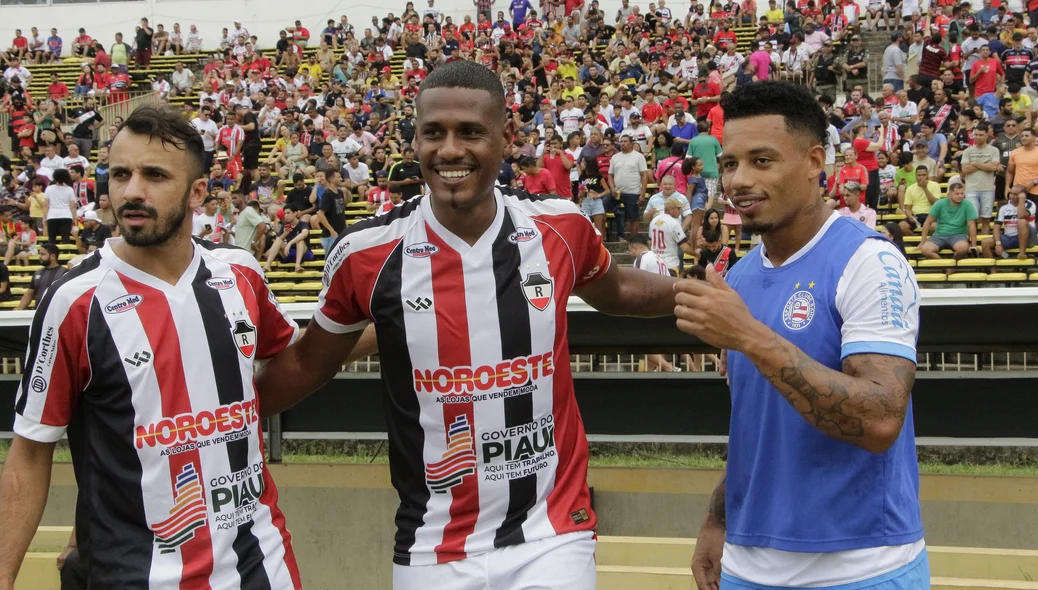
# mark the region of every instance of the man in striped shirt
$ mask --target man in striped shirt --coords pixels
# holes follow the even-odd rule
[[[269,362],[256,381],[264,413],[274,413],[291,406],[334,376],[347,356],[366,346],[361,335],[371,323],[377,327],[389,433],[392,480],[400,496],[394,557],[394,588],[480,589],[488,587],[590,590],[595,586],[594,533],[596,522],[586,482],[587,442],[574,395],[567,342],[566,303],[573,292],[604,313],[663,316],[673,313],[673,279],[613,264],[599,234],[571,201],[495,187],[505,145],[513,140],[506,129],[502,87],[494,73],[477,63],[458,60],[435,69],[421,86],[416,140],[423,177],[432,190],[379,217],[353,224],[327,253],[324,286],[314,317],[300,341]]]
[[[278,307],[254,258],[242,249],[192,239],[189,216],[206,196],[202,137],[175,111],[146,106],[135,111],[120,128],[111,147],[110,196],[123,239],[110,240],[42,294],[31,328],[24,373],[16,398],[15,436],[0,482],[0,590],[10,590],[46,505],[54,444],[67,433],[78,486],[75,532],[91,588],[299,589],[301,583],[284,517],[277,505],[277,492],[264,463],[262,434],[253,380],[255,361],[277,355],[297,337],[297,326]]]

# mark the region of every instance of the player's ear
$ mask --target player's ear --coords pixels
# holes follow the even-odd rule
[[[202,204],[207,193],[207,180],[204,178],[199,178],[193,181],[189,189],[189,206],[192,210],[202,206]]]

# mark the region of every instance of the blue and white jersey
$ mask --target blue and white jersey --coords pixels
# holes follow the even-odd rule
[[[732,407],[727,474],[727,537],[721,566],[725,573],[758,584],[787,587],[831,586],[869,579],[912,563],[924,549],[918,493],[918,477],[912,408],[910,403],[900,436],[886,452],[877,454],[828,436],[807,422],[778,392],[745,355],[729,351],[728,360]],[[751,251],[725,278],[744,300],[754,317],[825,366],[840,372],[843,358],[857,354],[883,354],[915,360],[919,317],[919,292],[912,268],[895,246],[856,221],[833,213],[815,237],[778,268],[771,265],[762,246]]]

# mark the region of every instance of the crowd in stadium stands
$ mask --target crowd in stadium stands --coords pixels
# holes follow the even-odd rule
[[[813,87],[830,118],[826,171],[818,187],[832,209],[876,228],[878,208],[896,218],[877,227],[900,244],[904,235],[920,234],[923,257],[1008,256],[1011,249],[1023,260],[1036,240],[1034,203],[1038,197],[1038,148],[1032,128],[1038,90],[1038,22],[1038,3],[983,1],[982,9],[952,0],[871,0],[864,11],[851,0],[771,0],[760,19],[755,1],[694,3],[686,15],[674,14],[663,1],[603,12],[596,1],[549,0],[537,9],[527,0],[512,0],[504,11],[491,0],[474,0],[476,11],[457,22],[429,1],[356,28],[345,16],[309,30],[300,20],[281,31],[278,39],[258,39],[240,21],[222,30],[217,50],[202,53],[203,39],[196,26],[166,28],[143,19],[128,41],[119,33],[108,47],[81,28],[67,48],[58,31],[18,33],[7,50],[0,109],[8,114],[14,154],[0,156],[2,205],[14,214],[2,236],[5,265],[36,263],[37,242],[71,241],[85,254],[119,231],[107,200],[108,160],[99,132],[120,122],[104,120],[100,106],[129,99],[131,90],[150,90],[183,111],[204,138],[211,195],[193,219],[196,236],[248,248],[269,270],[275,261],[301,271],[314,254],[311,238],[320,235],[324,249],[346,227],[349,204],[359,200],[368,213],[379,215],[425,190],[412,147],[416,132],[414,97],[427,73],[450,60],[474,60],[499,73],[515,138],[500,169],[499,183],[575,200],[603,233],[628,241],[640,268],[688,273],[687,263],[727,270],[750,242],[719,181],[718,157],[724,145],[723,95],[734,87],[763,79],[782,79]],[[75,59],[83,70],[71,89],[54,73],[43,97],[30,94],[33,64],[51,64]],[[153,55],[183,55],[169,75],[148,71]],[[866,31],[888,43],[879,60],[871,57],[862,36]],[[638,248],[641,222],[648,226],[648,248]]]

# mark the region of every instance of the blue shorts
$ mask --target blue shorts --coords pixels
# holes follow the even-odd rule
[[[1010,236],[1003,234],[999,238],[1004,249],[1020,248],[1019,235]],[[1038,234],[1032,229],[1028,232],[1027,248],[1038,245]]]
[[[930,571],[927,552],[925,548],[913,562],[902,567],[882,575],[857,582],[834,586],[812,587],[812,590],[930,590]],[[789,590],[784,587],[757,585],[734,577],[722,572],[720,590]]]
[[[584,214],[590,217],[597,215],[604,215],[605,211],[602,198],[598,198],[584,197],[580,203],[581,210]]]
[[[703,195],[699,195],[694,197],[691,202],[690,207],[691,211],[705,211],[708,197]]]
[[[280,262],[285,263],[295,263],[296,257],[296,246],[290,247],[286,256],[280,258]],[[302,261],[305,262],[314,261],[314,256],[313,251],[308,248],[306,252],[303,254]]]

